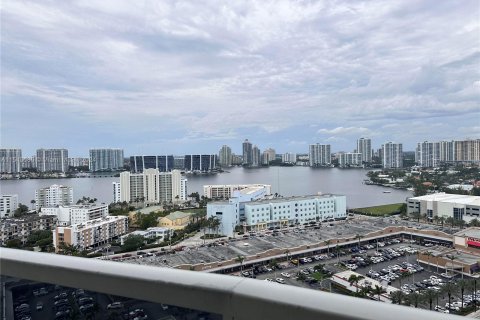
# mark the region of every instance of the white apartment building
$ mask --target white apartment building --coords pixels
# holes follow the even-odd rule
[[[271,195],[271,185],[259,184],[246,184],[242,185],[203,185],[203,195],[208,198],[213,199],[228,199],[234,196],[235,191],[240,191],[245,189],[254,188],[258,189],[263,190],[264,196]]]
[[[362,166],[362,154],[360,153],[341,152],[337,154],[337,157],[339,162],[339,166],[342,167],[357,167]]]
[[[68,170],[68,150],[64,149],[37,149],[36,153],[37,167],[38,171],[43,172],[52,172],[50,171],[67,172]]]
[[[274,227],[303,224],[320,221],[327,221],[331,219],[346,219],[346,197],[341,195],[329,195],[317,195],[297,197],[266,199],[244,202],[240,202],[234,198],[230,199],[229,201],[209,203],[207,206],[207,217],[213,216],[220,220],[221,224],[219,229],[221,233],[228,236],[232,236],[236,226],[242,226],[247,229],[254,230],[261,230]]]
[[[157,169],[147,169],[142,173],[138,173],[122,172],[120,175],[120,197],[117,196],[116,200],[130,202],[142,201],[149,204],[178,201],[185,201],[187,198],[187,179],[181,176],[180,170],[173,170],[170,172],[161,172]],[[118,186],[114,186],[114,192],[118,193]]]
[[[401,143],[388,142],[382,145],[382,162],[383,168],[390,169],[399,168],[403,168],[403,148]]]
[[[127,237],[133,235],[139,235],[144,237],[144,239],[157,239],[158,244],[159,243],[165,241],[173,236],[175,230],[171,229],[162,227],[150,227],[152,228],[147,228],[147,230],[138,230],[124,235],[120,237],[121,241],[121,245],[123,245]]]
[[[464,163],[480,163],[480,139],[468,140],[446,141],[432,142],[426,141],[417,144],[415,155],[415,159],[417,164],[422,167],[436,167],[443,163],[453,163],[457,162]]]
[[[40,215],[55,215],[57,218],[57,222],[59,226],[66,226],[76,224],[83,223],[87,221],[104,217],[108,216],[108,205],[83,204],[81,205],[62,206],[54,207],[43,207],[41,210]]]
[[[39,189],[35,191],[35,204],[37,212],[41,208],[46,207],[67,206],[73,204],[73,191],[72,187],[54,184],[52,186]]]
[[[0,195],[0,218],[14,217],[13,216],[13,215],[15,211],[18,207],[18,195],[14,194],[16,195]]]
[[[22,149],[10,149],[2,148],[0,151],[0,173],[19,173],[22,169]]]
[[[361,138],[357,140],[357,147],[356,152],[360,153],[361,155],[361,161],[365,163],[371,163],[372,161],[372,154],[371,139],[369,138]]]
[[[124,167],[124,153],[123,149],[116,149],[107,148],[103,149],[89,149],[89,170],[93,172],[100,171],[110,171],[119,170]]]
[[[295,153],[286,153],[282,155],[282,162],[285,163],[291,163],[295,164],[297,160],[297,154]]]
[[[82,250],[108,243],[124,234],[128,231],[128,217],[124,216],[107,216],[105,217],[89,221],[82,223],[76,224],[66,227],[61,226],[57,227],[53,230],[53,243],[56,251],[58,252],[61,243],[64,243],[75,246]]]
[[[116,203],[121,202],[121,193],[120,182],[112,182],[113,192],[113,202]]]
[[[475,196],[442,193],[437,193],[433,194],[409,198],[407,201],[407,214],[418,213],[425,215],[432,220],[435,216],[447,218],[451,217],[458,221],[462,219],[467,223],[474,219],[480,219],[480,196]]]
[[[251,166],[256,167],[260,166],[261,162],[261,153],[259,148],[255,145],[254,145],[252,149],[252,162]]]
[[[320,144],[316,143],[318,144],[313,144],[309,146],[309,163],[310,167],[330,166],[331,162],[331,145],[327,144]]]

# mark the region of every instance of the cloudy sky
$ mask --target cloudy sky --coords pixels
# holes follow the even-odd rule
[[[4,0],[1,13],[1,147],[21,147],[25,156],[32,155],[38,147],[67,147],[72,156],[86,156],[91,147],[123,147],[126,154],[159,154],[214,153],[225,143],[238,153],[245,137],[261,148],[274,147],[278,152],[307,152],[309,143],[331,143],[333,151],[352,151],[358,137],[371,137],[375,148],[385,141],[404,142],[404,150],[412,150],[418,141],[480,137],[480,6],[477,0],[425,1],[214,1],[34,1]]]

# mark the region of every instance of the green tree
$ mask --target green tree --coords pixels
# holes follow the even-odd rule
[[[347,281],[349,282],[352,287],[354,283],[356,288],[356,292],[358,295],[358,282],[362,279],[364,279],[364,276],[353,274],[351,274]]]
[[[407,296],[407,300],[409,304],[410,305],[414,305],[415,308],[417,308],[419,303],[421,300],[421,295],[416,292],[412,292]]]
[[[419,222],[421,217],[421,213],[419,212],[413,212],[412,215],[413,218],[418,220],[416,221]]]
[[[469,282],[468,280],[461,279],[455,283],[457,284],[461,294],[461,298],[462,308],[464,304],[464,293],[466,288],[467,290]]]
[[[324,242],[327,246],[327,252],[329,255],[329,249],[331,242],[331,240],[325,240]]]
[[[435,291],[431,289],[427,289],[422,295],[424,301],[428,302],[429,304],[429,309],[432,310],[432,308],[433,300],[437,298],[438,297],[438,293]]]
[[[20,248],[22,247],[22,243],[20,239],[11,239],[6,242],[6,247],[9,248]]]
[[[471,220],[469,224],[470,227],[479,227],[480,225],[480,221],[476,218],[472,220]]]
[[[447,294],[448,298],[449,309],[448,307],[449,312],[451,312],[451,297],[458,292],[458,288],[455,283],[447,282],[442,288],[442,292]]]
[[[445,221],[446,223],[451,224],[452,229],[454,227],[455,219],[454,221],[453,217],[447,217]]]
[[[20,203],[18,206],[18,207],[14,212],[14,217],[20,217],[28,213],[29,210],[28,206],[25,205]]]
[[[399,290],[392,292],[390,294],[391,299],[393,304],[398,304],[400,305],[404,299],[405,296],[403,292]]]
[[[126,237],[126,238],[123,245],[121,247],[122,251],[128,252],[129,251],[135,251],[137,250],[144,245],[145,241],[144,237],[140,235],[130,235]]]
[[[372,291],[372,293],[378,297],[378,301],[380,301],[380,297],[382,293],[386,292],[386,290],[381,286],[375,285],[375,286]]]
[[[238,255],[235,260],[240,264],[240,270],[243,271],[243,263],[245,260],[245,256],[239,255]]]

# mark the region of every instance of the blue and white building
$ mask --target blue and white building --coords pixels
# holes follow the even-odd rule
[[[292,225],[300,225],[315,222],[344,219],[347,217],[346,210],[346,197],[343,195],[336,195],[327,194],[323,195],[301,196],[295,197],[252,200],[244,202],[240,202],[238,198],[232,198],[227,202],[214,202],[207,205],[207,217],[213,216],[220,220],[221,224],[219,229],[221,233],[228,236],[232,236],[234,232],[235,226],[242,226],[246,229],[255,230],[263,230],[272,227],[278,227]]]

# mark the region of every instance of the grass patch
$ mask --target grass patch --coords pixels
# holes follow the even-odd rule
[[[355,213],[368,215],[379,216],[389,215],[396,214],[400,213],[403,203],[394,203],[396,204],[392,204],[376,206],[363,208],[352,209]]]

